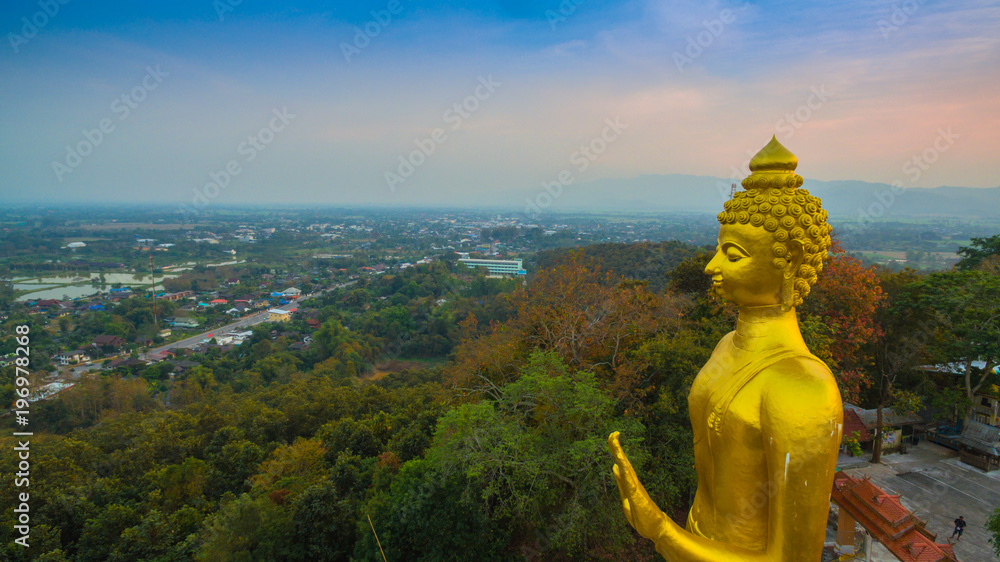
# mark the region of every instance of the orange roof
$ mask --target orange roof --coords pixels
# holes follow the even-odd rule
[[[899,496],[887,494],[867,479],[856,479],[842,472],[838,472],[835,476],[832,494],[832,500],[849,513],[880,542],[903,562],[931,562],[956,561],[954,553],[949,545],[933,543],[936,536],[928,532],[923,521],[916,517],[899,502]]]

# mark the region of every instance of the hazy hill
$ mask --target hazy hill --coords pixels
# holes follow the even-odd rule
[[[544,210],[672,211],[715,212],[729,195],[730,180],[704,176],[672,174],[668,175],[647,175],[625,179],[606,179],[570,185]],[[885,216],[905,217],[910,216],[1000,217],[1000,188],[973,188],[948,186],[933,188],[909,188],[895,195],[888,184],[857,181],[825,181],[807,180],[804,187],[823,199],[825,208],[834,216],[857,216],[860,209],[870,210],[876,202],[886,209]],[[527,198],[540,204],[548,200],[543,188],[522,190],[512,200],[520,202],[520,208],[527,207]],[[495,203],[510,206],[512,198],[508,195]],[[877,206],[869,212],[877,212]]]

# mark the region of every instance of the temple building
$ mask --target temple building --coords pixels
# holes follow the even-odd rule
[[[914,515],[900,503],[899,496],[888,494],[867,479],[857,479],[839,471],[835,476],[831,499],[839,508],[836,544],[843,554],[854,554],[856,523],[860,523],[873,539],[879,542],[902,562],[957,562],[952,545],[935,543],[936,535],[926,530],[926,523]]]

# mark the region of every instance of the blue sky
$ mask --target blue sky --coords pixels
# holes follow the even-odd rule
[[[1000,138],[1000,3],[965,0],[889,2],[657,2],[557,1],[292,3],[283,5],[247,0],[233,6],[208,0],[157,5],[71,1],[39,17],[45,3],[18,1],[0,7],[0,197],[7,200],[192,202],[209,182],[226,183],[210,200],[226,203],[409,204],[494,200],[535,188],[569,170],[575,182],[674,173],[729,177],[774,134],[800,158],[800,173],[808,179],[901,182],[906,186],[960,185],[991,188],[1000,185],[1000,160],[995,156]],[[582,146],[603,147],[584,168],[570,159]],[[625,125],[611,142],[598,141],[611,119]],[[343,49],[368,29],[347,57]],[[921,158],[918,178],[911,173],[914,157]],[[39,24],[33,34],[22,17]]]

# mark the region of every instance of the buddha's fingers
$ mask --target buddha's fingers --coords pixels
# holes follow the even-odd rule
[[[635,523],[632,514],[630,504],[628,499],[622,499],[622,506],[624,514],[626,519],[633,528],[635,527]]]
[[[631,498],[635,490],[629,478],[623,476],[620,468],[618,464],[614,464],[612,469],[619,491],[621,499]]]
[[[620,471],[617,464],[612,468],[616,483],[618,487],[622,505],[622,508],[628,522],[634,526],[629,499],[631,496],[629,490],[628,482],[621,477]]]
[[[619,432],[613,432],[608,438],[609,447],[614,457],[617,464],[624,472],[624,476],[630,480],[636,478],[634,469],[623,450],[619,442]]]

